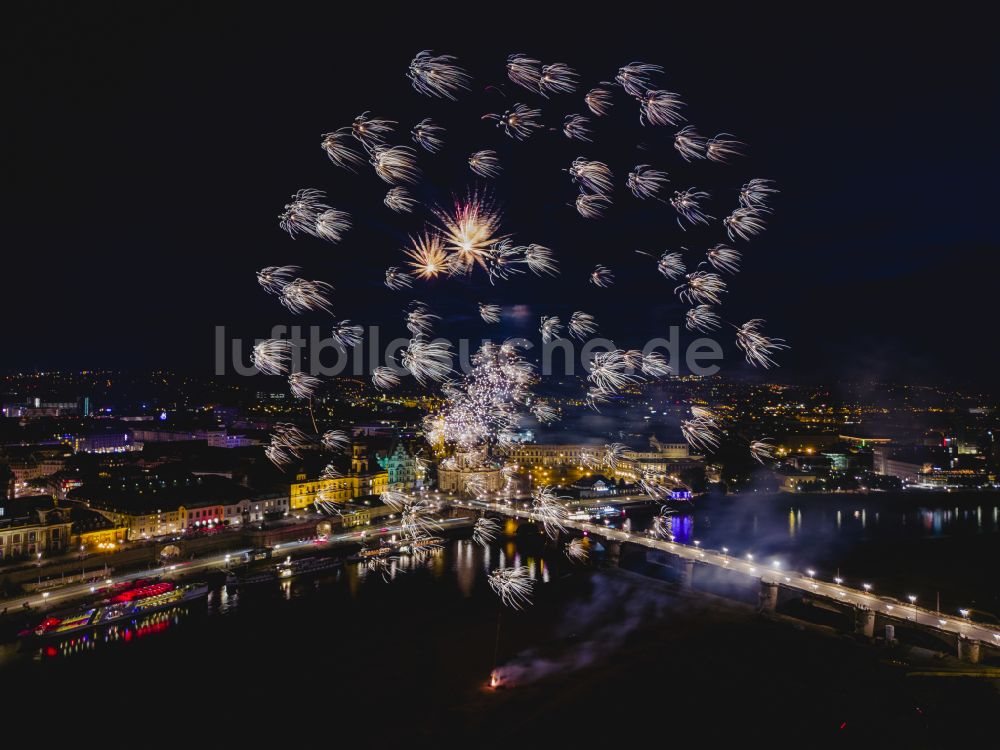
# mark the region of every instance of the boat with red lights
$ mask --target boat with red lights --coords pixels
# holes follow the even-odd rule
[[[175,606],[191,602],[207,596],[208,587],[203,583],[176,584],[168,581],[140,580],[126,586],[117,586],[104,591],[104,597],[80,609],[62,614],[53,614],[45,617],[40,624],[26,634],[45,639],[72,636],[83,631],[116,624]]]

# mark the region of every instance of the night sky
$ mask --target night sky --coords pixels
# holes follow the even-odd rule
[[[5,58],[3,287],[0,298],[5,370],[119,367],[211,372],[214,325],[252,339],[279,322],[328,323],[321,315],[294,321],[256,285],[253,271],[265,265],[298,264],[305,276],[333,283],[335,315],[404,335],[400,313],[410,299],[423,299],[443,315],[441,334],[489,335],[475,318],[476,301],[524,304],[524,320],[508,319],[503,334],[532,332],[539,315],[591,311],[615,341],[632,347],[682,321],[683,309],[651,260],[632,251],[707,247],[724,239],[717,224],[711,232],[680,232],[672,208],[640,206],[622,187],[631,165],[648,162],[671,173],[670,191],[694,185],[713,191],[718,218],[735,206],[738,186],[749,177],[772,178],[781,190],[766,234],[743,245],[745,271],[735,278],[722,312],[730,319],[767,318],[767,329],[794,346],[781,356],[783,377],[810,379],[873,377],[989,383],[1000,360],[996,344],[998,116],[996,47],[980,36],[975,19],[838,17],[728,17],[720,9],[698,19],[649,15],[563,19],[512,16],[504,5],[483,6],[467,19],[413,18],[387,10],[369,19],[276,6],[255,16],[242,8],[104,6],[106,10],[33,3],[7,18],[2,33]],[[463,162],[473,149],[495,148],[511,166],[494,188],[505,209],[504,231],[555,249],[564,271],[556,281],[519,277],[495,289],[478,279],[416,284],[414,294],[392,293],[381,284],[385,267],[402,263],[400,248],[428,216],[399,217],[381,205],[386,186],[367,168],[356,177],[333,166],[319,148],[320,135],[347,124],[364,109],[400,121],[403,144],[412,125],[428,115],[449,129],[444,153],[419,157],[428,179],[417,192],[426,203],[443,203],[477,184]],[[595,144],[571,143],[557,131],[541,133],[515,145],[479,116],[522,101],[542,108],[550,127],[583,108],[582,93],[633,59],[664,66],[664,85],[685,97],[687,117],[707,135],[726,130],[749,144],[749,157],[731,166],[685,165],[669,145],[674,128],[639,128],[636,106],[619,93],[612,122],[597,121]],[[290,195],[302,186],[324,189],[332,205],[352,212],[356,226],[339,246],[306,237],[293,241],[278,228],[277,215]],[[455,54],[477,80],[457,105],[418,95],[404,76],[410,57],[424,48]],[[508,83],[503,62],[512,51],[571,64],[581,72],[582,92],[545,101]],[[586,222],[569,205],[576,190],[562,170],[578,154],[608,161],[622,185],[604,221]],[[619,283],[606,291],[588,286],[585,276],[597,261],[615,269]],[[728,369],[740,372],[738,352],[728,344]]]

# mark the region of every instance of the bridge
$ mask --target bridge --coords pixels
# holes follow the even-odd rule
[[[694,586],[696,567],[702,566],[730,573],[734,581],[758,582],[758,606],[762,612],[775,612],[782,592],[789,592],[807,601],[837,611],[849,610],[854,617],[858,633],[870,639],[875,637],[876,623],[898,625],[923,633],[949,645],[958,657],[978,664],[984,651],[1000,656],[1000,631],[962,617],[949,618],[937,612],[876,595],[867,590],[853,588],[840,583],[823,581],[809,574],[783,568],[775,562],[769,564],[730,555],[726,552],[659,538],[649,534],[625,531],[585,521],[564,520],[565,527],[605,540],[608,561],[616,566],[626,543],[665,554],[680,564],[680,581],[682,588],[692,590]],[[502,503],[456,499],[449,501],[454,505],[541,523],[539,516],[531,510]]]

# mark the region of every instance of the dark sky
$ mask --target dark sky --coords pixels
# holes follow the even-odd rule
[[[593,17],[567,15],[558,22],[496,3],[467,16],[413,17],[386,8],[366,19],[278,6],[257,14],[238,7],[103,5],[103,10],[38,2],[8,16],[2,33],[5,58],[3,289],[0,296],[4,368],[158,367],[211,372],[214,325],[251,338],[290,318],[258,288],[252,272],[263,265],[296,263],[307,276],[333,282],[336,317],[386,325],[393,335],[403,334],[399,313],[411,298],[423,299],[445,315],[442,333],[488,334],[474,319],[476,300],[525,304],[532,319],[522,333],[537,327],[537,315],[592,311],[615,341],[632,346],[682,319],[670,284],[632,250],[702,249],[723,238],[718,232],[680,232],[669,205],[651,212],[620,189],[605,220],[586,223],[566,204],[576,193],[562,169],[578,154],[604,159],[622,181],[631,164],[646,162],[670,172],[673,190],[694,185],[712,190],[719,218],[735,203],[735,190],[747,177],[772,177],[781,190],[767,233],[743,248],[746,270],[735,279],[723,313],[732,320],[766,317],[769,330],[794,344],[782,358],[786,375],[808,378],[875,376],[990,382],[1000,359],[996,339],[997,258],[998,88],[997,54],[974,18],[882,19],[865,16],[729,16],[719,9],[694,20],[622,5]],[[520,278],[493,290],[479,279],[422,285],[413,295],[392,294],[380,283],[386,266],[400,263],[400,247],[428,215],[400,218],[381,206],[386,187],[368,169],[354,177],[330,164],[319,148],[320,134],[347,124],[364,109],[399,120],[403,132],[427,115],[448,127],[448,148],[437,157],[420,156],[428,179],[418,192],[426,202],[442,202],[474,185],[463,161],[476,148],[497,148],[511,167],[494,188],[505,209],[504,230],[556,249],[564,270],[557,282]],[[575,65],[588,88],[633,59],[663,64],[665,86],[684,95],[689,119],[707,134],[728,130],[750,145],[750,156],[729,168],[685,165],[668,145],[674,129],[639,129],[635,105],[619,96],[611,123],[600,122],[595,144],[572,144],[554,130],[515,145],[478,117],[519,100],[541,106],[551,127],[583,106],[578,94],[542,100],[508,83],[502,65],[511,51]],[[357,226],[339,246],[304,237],[293,241],[277,227],[277,216],[290,193],[301,187],[322,188],[335,206],[353,212]],[[419,96],[403,76],[411,56],[424,47],[455,54],[477,79],[472,92],[456,105]],[[594,290],[583,281],[596,261],[614,268],[620,281],[611,290]]]

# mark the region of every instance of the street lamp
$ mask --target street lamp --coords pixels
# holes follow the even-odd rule
[[[839,576],[834,578],[835,582],[837,585],[841,585],[843,583],[843,579]]]
[[[870,593],[872,586],[871,584],[867,583],[863,583],[862,586],[866,593]]]
[[[914,619],[915,625],[918,621],[918,611],[916,606],[917,596],[915,595],[908,595],[907,597],[913,606],[914,614]]]
[[[807,574],[809,578],[811,578],[815,577],[816,573],[817,572],[813,569],[807,569]]]

